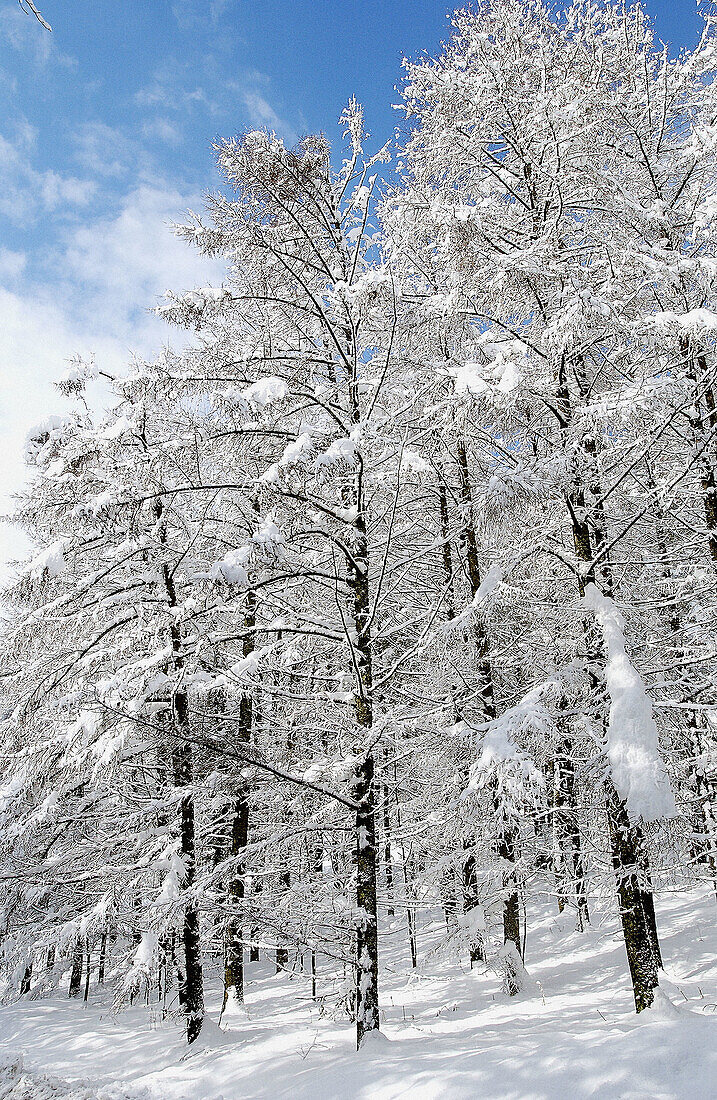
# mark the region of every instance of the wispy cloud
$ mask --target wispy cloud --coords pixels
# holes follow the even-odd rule
[[[14,280],[25,270],[27,263],[27,257],[25,253],[5,248],[0,248],[0,278],[7,280]]]
[[[156,117],[145,122],[142,127],[142,133],[145,138],[158,140],[172,145],[176,145],[180,143],[182,138],[181,132],[175,124],[163,117]]]
[[[280,117],[265,97],[255,90],[247,90],[242,93],[243,103],[248,113],[249,122],[253,125],[259,127],[265,127],[273,130],[289,141],[293,141],[296,135],[291,125]]]
[[[193,0],[174,0],[172,7],[172,14],[182,29],[190,29],[198,26],[206,22],[216,25],[230,6],[235,0],[209,0],[200,4]]]
[[[79,316],[90,302],[98,331],[108,331],[122,338],[136,332],[148,341],[159,338],[159,323],[146,312],[167,289],[191,287],[198,279],[221,281],[222,265],[201,257],[173,234],[170,224],[182,219],[186,210],[201,205],[201,197],[167,185],[162,179],[138,185],[122,197],[111,214],[67,231],[59,260],[53,266],[62,270],[67,281],[64,292],[69,312],[75,305]],[[137,329],[137,313],[143,317]]]
[[[73,69],[77,67],[77,59],[63,52],[58,48],[56,36],[40,29],[34,19],[29,18],[19,7],[7,5],[0,10],[0,38],[15,50],[22,52],[33,66],[44,67],[52,63],[61,67]]]
[[[71,137],[71,141],[74,148],[74,159],[76,163],[96,176],[105,177],[119,176],[136,166],[137,152],[136,144],[119,129],[97,121],[82,124],[74,128]]]
[[[16,224],[27,224],[33,222],[42,213],[55,210],[62,206],[83,206],[91,199],[96,187],[94,181],[60,173],[52,169],[38,170],[32,163],[34,136],[31,128],[27,129],[20,127],[13,140],[0,134],[0,213]]]
[[[211,100],[207,93],[202,87],[182,84],[181,72],[171,71],[160,71],[150,83],[136,92],[134,98],[137,105],[143,107],[160,107],[166,110],[180,111],[189,107],[201,105],[211,109]]]
[[[225,118],[232,129],[243,122],[256,127],[269,127],[290,142],[296,139],[296,128],[281,113],[281,108],[272,102],[271,78],[266,74],[250,68],[229,80],[206,58],[203,67],[190,69],[178,61],[166,62],[155,71],[150,82],[136,92],[134,98],[137,106],[155,110],[161,109],[165,120],[186,111],[203,112],[212,119],[211,126],[220,125],[218,119]],[[149,119],[146,126],[151,127],[154,119]]]

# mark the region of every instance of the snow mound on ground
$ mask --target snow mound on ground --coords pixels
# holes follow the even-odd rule
[[[231,1045],[233,1040],[231,1032],[222,1028],[213,1020],[207,1016],[205,1016],[200,1033],[187,1052],[185,1058],[194,1056],[203,1052],[215,1050]]]
[[[715,1100],[714,1082],[717,1078],[717,1048],[715,1044],[715,1020],[706,1014],[674,1004],[658,987],[653,1005],[639,1014],[625,1033],[615,1037],[611,1050],[613,1066],[606,1064],[603,1071],[603,1084],[615,1085],[614,1091],[606,1090],[605,1095],[625,1097],[634,1100],[647,1096],[668,1100],[674,1097],[688,1097],[692,1100]],[[617,1068],[630,1066],[630,1092],[625,1087],[625,1075]],[[657,1081],[660,1085],[659,1091],[654,1087]]]
[[[222,1033],[230,1032],[233,1026],[246,1024],[250,1018],[245,1004],[241,1002],[235,997],[230,996],[227,1001],[221,1013],[218,1026]]]
[[[652,1005],[649,1009],[644,1010],[645,1014],[641,1019],[641,1022],[655,1022],[659,1020],[671,1021],[683,1019],[685,1015],[696,1015],[675,1005],[664,990],[658,987],[655,991],[654,1000]]]
[[[366,1033],[362,1039],[361,1046],[357,1054],[361,1058],[368,1057],[383,1056],[386,1051],[386,1047],[390,1045],[391,1041],[384,1033],[379,1030],[373,1030]]]
[[[22,1054],[3,1055],[0,1064],[0,1100],[151,1100],[150,1094],[146,1089],[128,1090],[122,1086],[113,1084],[101,1086],[97,1088],[87,1084],[70,1083],[58,1077],[32,1072],[25,1067]]]

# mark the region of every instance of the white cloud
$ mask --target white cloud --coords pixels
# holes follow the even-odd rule
[[[81,288],[80,310],[84,312],[89,301],[102,330],[120,335],[125,331],[136,331],[135,321],[130,328],[130,314],[150,308],[166,289],[191,287],[200,278],[206,281],[221,280],[223,269],[217,262],[200,257],[172,233],[170,223],[181,221],[186,209],[202,205],[200,196],[181,192],[158,181],[140,185],[125,195],[112,215],[74,229],[66,237],[60,262],[68,281],[65,291],[68,298],[77,297],[74,287]],[[151,321],[155,331],[159,322]]]
[[[243,104],[246,122],[253,126],[268,126],[289,141],[296,139],[296,130],[270,102],[271,78],[266,74],[254,69],[247,69],[234,78],[228,79],[209,58],[197,69],[172,58],[157,68],[150,82],[135,93],[134,100],[137,105],[148,109],[161,110],[168,125],[174,125],[167,115],[202,111],[216,120],[222,117],[229,118],[232,129],[237,125],[237,103]],[[150,116],[145,124],[148,129],[158,121]]]
[[[27,257],[25,253],[12,250],[0,247],[0,278],[9,279],[16,279],[24,270],[27,263]]]
[[[49,210],[54,210],[61,205],[85,205],[95,193],[96,187],[94,181],[90,180],[62,176],[53,170],[48,170],[41,173],[33,173],[33,177],[39,188],[44,205]]]
[[[14,142],[0,134],[0,212],[16,224],[24,224],[34,221],[42,211],[51,211],[62,205],[85,205],[94,193],[96,185],[93,181],[70,176],[64,176],[52,170],[39,170],[34,167],[31,160],[34,132],[31,127],[24,127],[20,124]]]
[[[15,293],[0,289],[0,457],[0,513],[9,510],[9,494],[23,485],[23,443],[29,428],[47,415],[67,407],[53,384],[73,355],[94,356],[99,365],[111,373],[121,372],[133,353],[149,356],[168,340],[179,346],[187,337],[170,329],[149,310],[165,290],[222,282],[223,264],[202,257],[173,235],[168,223],[181,219],[186,208],[201,206],[201,197],[164,186],[158,181],[137,187],[122,198],[115,213],[67,233],[62,250],[51,257],[51,270],[63,272],[63,282],[27,284]],[[25,543],[15,531],[0,523],[0,580],[6,563],[25,551]],[[5,262],[21,271],[20,253],[0,253],[0,267]]]
[[[119,369],[125,356],[122,348],[112,341],[88,340],[87,335],[74,328],[60,305],[54,301],[48,288],[23,295],[0,289],[0,376],[3,400],[0,404],[0,515],[11,509],[10,494],[22,487],[25,477],[23,459],[24,441],[30,428],[50,413],[66,410],[67,404],[54,388],[53,381],[62,371],[63,363],[75,353],[93,347],[104,364]],[[25,553],[28,543],[19,531],[0,522],[0,583],[7,573],[7,564]]]
[[[232,0],[210,0],[209,6],[211,18],[216,21],[222,16],[224,12],[231,4]]]
[[[133,142],[118,129],[101,122],[94,121],[75,126],[72,135],[72,142],[74,146],[74,159],[82,167],[98,176],[118,176],[129,170],[136,161],[138,153]]]
[[[143,136],[150,139],[154,138],[172,145],[180,144],[181,140],[181,133],[178,127],[164,117],[157,117],[147,121],[143,124],[142,131]]]

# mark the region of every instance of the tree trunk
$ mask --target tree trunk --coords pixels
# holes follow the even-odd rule
[[[477,545],[472,518],[472,499],[468,475],[467,456],[464,444],[458,443],[458,460],[464,516],[462,524],[463,540],[468,548],[468,572],[471,594],[475,596],[480,580],[477,556]],[[439,476],[439,505],[444,581],[446,588],[446,619],[451,622],[455,616],[453,597],[453,568],[450,541],[450,528],[447,493],[444,478]],[[468,915],[478,904],[478,889],[475,859],[472,839],[464,836],[463,845],[465,853],[461,876],[464,914]],[[475,963],[484,959],[483,937],[473,936],[469,948],[471,966]],[[455,721],[460,720],[460,711],[456,701],[457,692],[452,690]],[[492,699],[492,677],[490,677],[491,685],[490,695]],[[446,913],[447,925],[449,922],[448,909]],[[479,652],[482,643],[479,638]]]
[[[444,871],[441,877],[440,888],[441,895],[447,931],[450,932],[455,922],[457,914],[457,904],[455,878],[455,869],[451,868]]]
[[[84,1001],[87,1002],[89,997],[89,993],[91,972],[91,952],[88,943],[88,948],[86,954],[86,972],[84,992]]]
[[[464,859],[462,870],[463,898],[463,905],[464,913],[467,917],[479,904],[476,864],[473,848],[469,841],[464,840],[463,847],[467,853]],[[477,962],[484,961],[484,945],[482,936],[474,930],[471,935],[469,947],[469,955],[471,966]]]
[[[706,526],[708,547],[713,563],[717,566],[717,475],[706,446],[709,437],[717,426],[717,414],[715,410],[715,401],[711,386],[707,386],[704,393],[700,393],[704,378],[708,375],[705,355],[693,355],[688,338],[682,337],[680,341],[681,351],[687,367],[687,376],[694,389],[694,399],[689,418],[699,467],[702,492],[702,502]],[[707,426],[701,408],[703,397],[707,406]]]
[[[639,852],[642,846],[641,832],[631,825],[625,805],[616,792],[613,783],[608,781],[608,818],[612,847],[613,866],[616,878],[620,915],[633,989],[635,1005],[637,1013],[653,1005],[654,991],[658,984],[658,970],[662,965],[651,890],[642,886]]]
[[[356,900],[358,909],[356,934],[357,982],[357,1048],[359,1048],[366,1034],[379,1028],[378,995],[378,952],[376,884],[377,870],[374,785],[374,758],[368,753],[356,768],[354,783],[354,798],[357,804],[355,823],[356,833]]]
[[[478,556],[478,543],[474,524],[472,495],[466,447],[463,440],[459,440],[457,447],[457,458],[460,477],[460,490],[464,514],[462,527],[466,558],[466,567],[471,595],[475,599],[480,587],[481,580]],[[474,632],[477,646],[478,674],[484,722],[496,718],[495,690],[488,635],[477,614],[474,618]],[[507,869],[504,873],[504,888],[503,913],[504,943],[514,942],[521,957],[522,953],[520,939],[520,920],[516,878],[514,872]],[[497,839],[496,846],[499,856],[509,864],[515,862],[515,840],[512,828],[506,823]],[[464,886],[473,879],[475,872],[470,866],[464,872]],[[477,944],[471,948],[471,962],[480,959],[480,948]],[[470,892],[465,900],[471,905]]]
[[[370,1031],[379,1029],[378,991],[379,969],[377,916],[377,855],[376,802],[374,780],[375,764],[372,752],[361,745],[362,756],[354,771],[353,794],[355,804],[356,898],[357,909],[356,928],[356,966],[357,982],[356,1005],[357,1049]],[[356,667],[354,704],[357,732],[365,738],[373,725],[373,697],[372,654],[368,568],[369,562],[364,510],[359,506],[354,526],[354,545],[353,562],[349,565],[347,581],[353,596],[353,621],[355,632],[354,662]],[[356,502],[361,503],[360,486],[356,493]]]
[[[395,912],[394,905],[394,884],[391,839],[391,820],[389,800],[389,786],[385,781],[382,785],[383,837],[383,857],[387,903],[387,916],[394,916]],[[387,771],[387,752],[384,752],[384,767]]]
[[[184,867],[184,887],[190,896],[185,903],[182,934],[184,953],[184,972],[180,979],[179,999],[186,1016],[187,1043],[193,1043],[200,1033],[204,1018],[204,1002],[198,903],[190,894],[196,878],[196,841],[194,797],[192,789],[193,777],[193,757],[187,691],[181,685],[181,678],[184,668],[183,640],[177,620],[172,617],[169,629],[174,670],[179,681],[174,690],[171,703],[173,730],[178,743],[173,750],[173,764],[175,785],[183,789],[180,807],[180,852]],[[178,605],[173,573],[165,561],[161,570],[170,615]],[[166,538],[162,519],[163,503],[159,498],[155,504],[155,512],[158,522],[160,544],[166,544]]]
[[[230,854],[237,862],[232,870],[228,886],[228,900],[230,913],[225,932],[225,953],[223,1013],[229,1003],[244,1004],[244,956],[242,904],[245,896],[245,882],[246,868],[245,861],[238,859],[245,851],[248,840],[249,816],[249,793],[243,779],[233,809]],[[239,706],[238,740],[243,747],[251,742],[253,719],[253,698],[251,692],[243,692]],[[255,649],[256,595],[251,589],[247,594],[247,606],[244,623],[244,634],[242,648],[243,657],[248,657]]]
[[[460,479],[461,500],[463,509],[462,534],[466,558],[466,568],[471,596],[475,598],[479,590],[481,581],[478,552],[478,545],[473,515],[472,494],[465,443],[461,440],[457,445],[457,456]],[[477,668],[483,716],[486,721],[496,718],[495,694],[488,636],[480,619],[476,614],[473,619],[477,653]]]
[[[275,972],[278,974],[287,970],[288,966],[288,947],[286,941],[280,937],[277,943],[275,954]],[[282,856],[283,864],[279,877],[279,882],[281,890],[285,893],[289,891],[291,883],[291,878],[289,866],[286,862],[285,852]]]
[[[586,878],[575,795],[575,775],[572,757],[573,745],[566,737],[560,745],[554,761],[554,798],[553,802],[556,842],[560,850],[561,866],[558,870],[563,872],[561,889],[564,897],[573,891],[576,901],[578,930],[582,932],[589,921],[589,913]]]
[[[499,855],[508,865],[508,869],[504,872],[503,885],[505,894],[503,908],[504,943],[512,942],[522,959],[522,947],[520,929],[520,911],[517,881],[513,869],[515,862],[515,836],[513,830],[506,826],[499,839],[498,850]]]
[[[607,785],[607,810],[612,860],[615,876],[616,890],[637,1012],[652,1005],[656,986],[660,952],[654,905],[649,874],[649,861],[641,830],[631,826],[626,805],[618,795],[610,778]],[[579,580],[579,590],[583,596],[586,584],[591,583],[607,594],[612,596],[613,584],[609,558],[605,555],[597,572],[593,560],[593,542],[597,552],[607,544],[606,520],[602,504],[597,504],[590,510],[594,541],[588,517],[585,487],[589,486],[591,495],[597,503],[603,498],[597,461],[597,446],[594,438],[586,434],[581,442],[583,468],[573,467],[573,482],[566,501],[572,527],[576,556],[583,567]],[[561,429],[567,430],[572,414],[564,363],[560,381]],[[595,667],[595,643],[586,623],[585,630],[588,662]],[[641,889],[639,877],[641,873],[645,888]]]
[[[253,925],[250,929],[250,935],[251,941],[249,957],[251,963],[259,962],[260,957],[260,951],[258,943],[259,935],[259,928]],[[256,898],[262,893],[263,887],[261,880],[254,879],[252,883],[252,893]]]
[[[225,933],[224,991],[222,1009],[223,1014],[228,1004],[244,1004],[244,952],[241,904],[244,898],[244,886],[245,866],[242,862],[236,864],[232,872],[228,890],[228,898],[231,909]],[[248,836],[249,806],[246,795],[242,794],[234,804],[230,851],[230,855],[235,858],[241,855],[246,847]]]
[[[107,932],[103,931],[101,934],[99,955],[98,974],[98,984],[104,985],[107,948]]]
[[[717,848],[715,844],[715,830],[712,809],[714,802],[714,782],[702,763],[707,751],[700,728],[700,722],[697,710],[689,710],[687,714],[687,743],[684,751],[688,762],[689,782],[696,795],[692,809],[693,821],[693,858],[709,866],[711,879],[717,896]],[[655,496],[656,532],[660,578],[665,586],[665,596],[668,597],[674,577],[674,569],[667,545],[665,518],[657,493],[653,471],[646,462],[647,483],[650,490]],[[674,660],[679,661],[685,657],[682,618],[677,603],[670,599],[666,613],[666,618],[674,644]],[[686,703],[693,701],[689,689],[681,691],[681,697]],[[714,398],[710,389],[708,405],[714,417]]]
[[[32,962],[27,964],[22,977],[19,991],[21,996],[30,992],[32,975]]]
[[[204,1018],[203,974],[202,970],[198,902],[191,897],[185,902],[182,935],[184,952],[183,1003],[186,1019],[187,1040],[191,1044],[200,1034]],[[180,850],[185,870],[184,889],[189,892],[193,886],[196,878],[196,852],[194,799],[189,789],[193,779],[193,762],[191,744],[187,743],[178,748],[175,754],[175,773],[177,785],[185,789],[180,806]],[[179,731],[186,728],[186,693],[177,692],[174,699]]]
[[[83,966],[83,958],[84,956],[82,943],[78,940],[73,952],[71,973],[68,996],[72,998],[80,995],[81,990]]]

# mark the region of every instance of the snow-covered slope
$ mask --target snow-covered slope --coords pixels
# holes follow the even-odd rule
[[[583,937],[570,930],[569,922],[546,912],[529,924],[527,957],[533,988],[512,1000],[500,992],[500,979],[492,969],[468,967],[431,950],[437,939],[428,926],[421,929],[421,969],[409,973],[403,955],[403,930],[399,926],[385,938],[382,1013],[383,1034],[356,1055],[352,1024],[323,1015],[311,1001],[308,976],[274,976],[265,962],[249,966],[247,1018],[234,1019],[229,1033],[210,1026],[202,1049],[187,1052],[179,1025],[163,1025],[155,1009],[136,1006],[115,1016],[109,1004],[69,1002],[62,997],[28,1000],[0,1009],[0,1099],[5,1100],[274,1100],[353,1100],[459,1100],[553,1100],[598,1097],[602,1100],[712,1100],[717,1094],[717,906],[713,895],[703,891],[662,897],[658,913],[668,967],[654,1008],[638,1017],[634,1014],[623,949],[612,914]],[[218,1016],[218,992],[209,1005]]]

